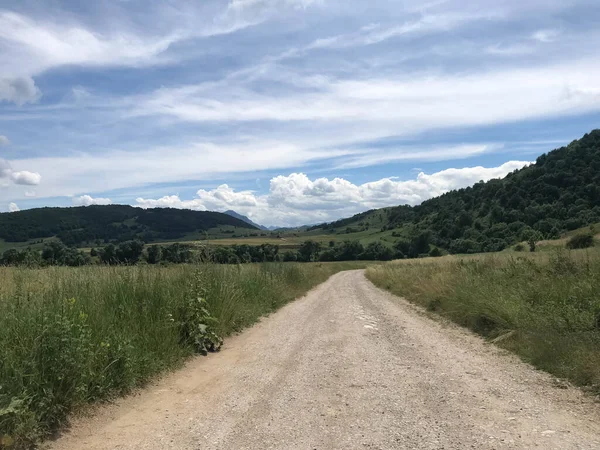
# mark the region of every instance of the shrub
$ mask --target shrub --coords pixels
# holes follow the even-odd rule
[[[442,256],[442,252],[441,251],[438,247],[433,247],[429,253],[429,256],[432,257],[440,257]]]
[[[514,246],[514,250],[518,252],[523,252],[525,249],[524,245],[520,243]]]
[[[588,248],[594,246],[594,238],[592,234],[580,234],[573,236],[567,241],[566,246],[569,249],[579,249]]]

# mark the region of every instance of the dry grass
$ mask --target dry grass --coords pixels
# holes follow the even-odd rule
[[[575,383],[600,391],[600,280],[600,253],[598,249],[575,251],[557,249],[553,252],[498,254],[462,257],[452,256],[399,261],[367,269],[367,275],[375,284],[456,322],[492,340],[500,338],[498,344],[517,353],[525,360],[560,377],[568,378]]]

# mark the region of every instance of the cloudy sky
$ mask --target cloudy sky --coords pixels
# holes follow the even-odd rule
[[[146,0],[107,0],[95,3],[70,0],[0,0],[0,212],[36,207],[121,203],[144,207],[165,206],[223,211],[231,208],[265,225],[295,225],[332,220],[372,208],[404,203],[415,204],[449,190],[507,174],[546,152],[565,144],[600,125],[600,3],[596,0],[434,0],[430,2],[411,0],[173,0],[158,2]]]

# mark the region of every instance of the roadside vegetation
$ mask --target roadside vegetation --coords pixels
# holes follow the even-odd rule
[[[409,261],[399,261],[367,269],[367,276],[373,283],[474,331],[499,345],[516,353],[526,361],[559,377],[568,379],[577,385],[589,387],[600,394],[600,267],[600,251],[596,249],[571,251],[556,247],[553,251],[537,253],[500,253],[492,255],[450,256]]]
[[[0,447],[24,448],[63,426],[70,413],[89,404],[123,394],[143,385],[164,371],[178,367],[191,355],[219,349],[221,338],[246,327],[322,282],[334,273],[345,269],[365,267],[360,263],[311,264],[262,264],[231,266],[209,264],[157,266],[153,265],[121,266],[49,267],[41,269],[15,268],[0,268]]]

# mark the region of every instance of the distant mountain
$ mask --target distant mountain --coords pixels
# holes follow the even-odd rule
[[[243,221],[252,226],[262,230],[268,230],[272,229],[258,224],[257,224],[247,217],[232,210],[224,211],[224,215],[225,214]]]
[[[534,164],[515,171],[504,178],[478,183],[468,188],[452,191],[413,207],[407,205],[370,211],[332,223],[308,228],[313,231],[320,229],[328,233],[368,231],[381,232],[395,230],[393,234],[404,253],[412,256],[428,252],[433,245],[447,250],[451,253],[469,253],[499,251],[519,241],[526,240],[533,234],[540,239],[558,238],[562,233],[600,222],[600,130],[595,130],[565,147],[540,155]]]
[[[67,245],[93,244],[97,241],[106,242],[119,242],[134,239],[141,239],[147,242],[181,239],[193,233],[202,233],[212,229],[226,226],[249,229],[257,229],[257,227],[242,220],[223,213],[166,208],[144,209],[123,205],[109,205],[103,206],[96,205],[87,207],[41,208],[0,214],[0,238],[10,242],[24,242],[30,240],[57,236]]]

